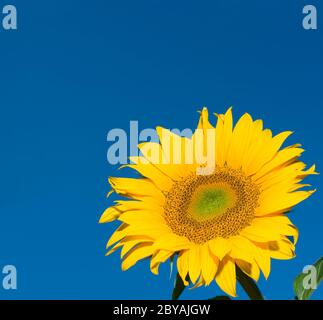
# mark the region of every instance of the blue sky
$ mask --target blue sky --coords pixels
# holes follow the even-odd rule
[[[0,193],[0,266],[14,264],[18,271],[18,291],[5,291],[0,286],[0,298],[77,299],[163,299],[171,296],[173,279],[169,279],[169,265],[162,266],[159,278],[152,275],[147,262],[140,263],[125,273],[121,271],[118,253],[105,258],[105,243],[118,224],[99,225],[98,220],[104,209],[112,203],[104,197],[108,191],[107,176],[118,174],[117,167],[109,165],[106,160],[107,149],[106,134],[112,128],[128,129],[130,120],[138,120],[141,129],[160,125],[170,128],[194,128],[198,116],[196,111],[205,105],[213,112],[222,112],[232,104],[235,118],[246,112],[264,120],[265,126],[277,133],[284,130],[295,131],[289,143],[301,142],[306,150],[302,160],[310,164],[316,163],[321,172],[323,153],[321,139],[323,97],[322,82],[323,66],[322,7],[319,1],[311,1],[318,9],[318,30],[305,31],[302,27],[302,9],[307,1],[240,1],[236,0],[196,1],[180,0],[110,1],[14,0],[18,13],[18,31],[0,31],[0,111],[1,170]],[[305,265],[313,262],[323,253],[321,175],[308,179],[318,190],[314,196],[294,209],[290,217],[301,231],[295,259],[290,261],[273,261],[271,276],[267,282],[262,279],[259,284],[265,296],[270,299],[288,299],[293,297],[292,286],[293,279]],[[214,286],[185,292],[183,298],[208,298],[221,292]],[[323,299],[323,289],[314,293],[313,298]],[[239,288],[240,298],[246,297]],[[7,3],[0,0],[1,7]]]

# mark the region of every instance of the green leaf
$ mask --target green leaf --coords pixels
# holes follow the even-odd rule
[[[232,299],[228,296],[224,295],[220,295],[209,299],[207,300],[230,300]]]
[[[236,271],[237,279],[244,290],[248,295],[251,300],[264,300],[264,298],[261,293],[255,281],[248,276],[236,265]]]
[[[185,286],[178,272],[176,276],[175,284],[172,295],[172,299],[174,300],[178,300],[178,299],[184,290],[185,288]]]
[[[310,298],[315,289],[323,279],[323,257],[322,257],[312,265],[315,269],[308,268],[304,268],[304,272],[303,272],[296,277],[294,281],[294,292],[298,300],[306,300]],[[310,288],[306,288],[306,285],[310,286],[308,287]],[[312,281],[314,281],[317,283],[312,283]]]

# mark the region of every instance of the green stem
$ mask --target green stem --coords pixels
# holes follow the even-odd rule
[[[258,287],[253,279],[252,279],[248,276],[236,265],[236,271],[237,279],[242,287],[245,291],[251,300],[264,300],[264,298],[261,293]]]
[[[181,277],[180,277],[179,273],[177,273],[176,278],[174,289],[172,295],[172,300],[178,300],[179,296],[181,295],[185,288],[185,286],[183,282]]]

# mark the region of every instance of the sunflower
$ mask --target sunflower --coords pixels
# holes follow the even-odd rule
[[[103,213],[99,223],[104,223],[118,220],[122,223],[110,238],[107,244],[109,254],[121,248],[122,270],[126,270],[136,264],[140,259],[150,258],[150,269],[154,274],[158,274],[159,265],[169,259],[175,259],[179,275],[186,287],[190,283],[195,287],[209,284],[214,280],[223,291],[232,296],[236,296],[236,267],[257,282],[261,272],[267,280],[271,267],[271,259],[292,259],[295,255],[295,247],[298,237],[298,230],[286,215],[293,207],[308,197],[316,190],[305,190],[310,185],[300,183],[308,175],[316,174],[314,165],[308,169],[299,159],[303,151],[299,143],[282,148],[283,143],[292,132],[286,131],[273,136],[271,130],[263,128],[263,120],[253,120],[249,114],[245,113],[234,126],[231,107],[223,114],[215,114],[217,121],[215,128],[209,121],[208,110],[204,107],[201,112],[197,128],[190,138],[181,136],[161,127],[156,128],[159,139],[159,143],[149,142],[139,144],[140,156],[130,157],[131,164],[125,165],[135,170],[141,175],[137,178],[109,177],[112,191],[125,198],[118,200]]]

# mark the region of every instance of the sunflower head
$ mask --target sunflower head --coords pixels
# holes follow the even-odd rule
[[[236,266],[257,282],[261,271],[266,278],[270,275],[270,259],[289,259],[295,257],[295,246],[299,233],[286,214],[297,204],[309,197],[315,190],[305,190],[301,181],[309,175],[316,174],[314,165],[307,170],[305,164],[298,159],[304,150],[298,145],[293,145],[282,148],[283,143],[292,132],[287,131],[273,136],[270,130],[264,128],[261,120],[254,120],[246,113],[233,125],[231,108],[224,114],[216,114],[217,123],[214,127],[209,121],[207,108],[202,109],[197,128],[191,138],[182,137],[166,129],[158,127],[159,143],[148,142],[139,145],[141,156],[129,158],[132,163],[127,165],[141,174],[141,178],[110,178],[109,182],[112,187],[112,191],[128,199],[118,200],[104,212],[100,220],[101,223],[119,220],[121,224],[108,241],[109,254],[121,248],[122,269],[126,270],[141,259],[150,257],[150,269],[154,274],[158,274],[159,264],[175,256],[178,272],[185,285],[191,283],[195,286],[209,285],[214,279],[221,289],[232,296],[236,296]]]

